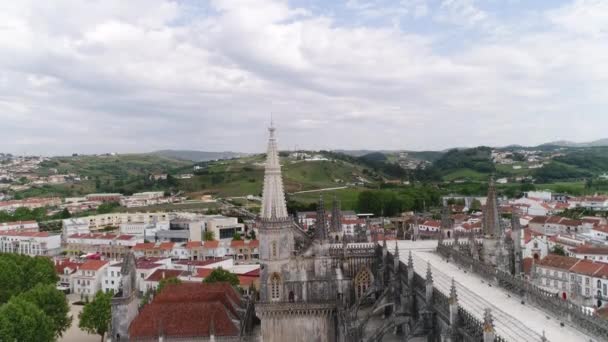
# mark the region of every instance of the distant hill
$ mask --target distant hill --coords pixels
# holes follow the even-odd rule
[[[546,143],[539,146],[551,145],[553,146],[568,147],[589,147],[608,146],[608,138],[604,138],[606,139],[593,140],[595,141],[587,142],[582,142],[580,143],[564,140],[557,141]]]
[[[446,151],[424,151],[392,150],[332,150],[335,152],[355,157],[360,157],[371,154],[380,153],[386,155],[396,155],[402,152],[408,153],[411,158],[432,162],[436,160],[443,155]]]
[[[246,156],[247,154],[243,153],[233,152],[228,151],[222,152],[213,152],[190,150],[160,150],[149,153],[149,154],[161,156],[183,160],[187,160],[197,162],[216,160],[227,159],[238,157]]]

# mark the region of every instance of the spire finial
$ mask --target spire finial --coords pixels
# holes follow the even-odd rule
[[[399,242],[395,241],[395,258],[397,258],[398,260],[399,256],[399,252],[398,243]]]
[[[426,280],[427,283],[433,282],[432,272],[430,262],[427,262]]]
[[[452,277],[450,290],[450,294],[449,298],[452,303],[457,301],[457,297],[456,286],[454,277]]]
[[[409,251],[408,260],[408,268],[413,269],[413,259],[411,250]]]
[[[493,332],[494,330],[494,326],[493,319],[491,311],[491,308],[485,308],[484,311],[484,331],[487,332]]]

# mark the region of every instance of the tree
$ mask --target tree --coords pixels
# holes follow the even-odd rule
[[[111,320],[111,301],[112,293],[105,293],[99,290],[93,300],[85,305],[79,316],[80,320],[79,327],[86,332],[93,334],[97,334],[101,336],[101,341],[103,342]]]
[[[28,290],[39,284],[54,284],[58,281],[58,277],[55,271],[53,264],[51,260],[43,257],[26,257],[26,263],[22,268],[28,270],[27,275],[23,274],[23,290]]]
[[[0,307],[0,341],[38,342],[55,341],[55,336],[52,320],[39,308],[34,304],[22,298],[16,297]]]
[[[481,204],[479,200],[475,199],[471,200],[470,211],[480,211],[481,209]]]
[[[170,277],[168,278],[163,278],[159,283],[158,289],[158,293],[162,292],[162,291],[166,286],[174,284],[180,284],[182,283],[180,279],[176,277]]]
[[[227,282],[234,286],[238,286],[240,283],[238,277],[234,274],[229,271],[225,270],[221,267],[220,267],[213,270],[203,281],[205,283]]]
[[[14,261],[8,259],[8,256],[3,256],[0,260],[0,303],[6,303],[12,296],[17,294],[21,291],[22,287],[21,270]]]
[[[204,241],[213,241],[214,239],[214,232],[209,230],[208,230],[204,232]]]
[[[19,295],[18,297],[34,304],[45,313],[52,322],[54,332],[55,336],[59,337],[68,329],[72,322],[72,318],[68,316],[69,308],[65,295],[60,291],[56,289],[54,285],[50,284],[39,284],[30,290]]]
[[[241,238],[241,234],[239,232],[235,232],[233,236],[233,239],[231,240],[235,241],[239,241],[243,240]]]
[[[252,228],[249,234],[251,240],[255,240],[256,238],[256,234],[254,229]]]
[[[566,256],[565,250],[564,250],[563,246],[559,245],[556,245],[551,249],[551,253],[554,254],[560,255],[562,256]]]

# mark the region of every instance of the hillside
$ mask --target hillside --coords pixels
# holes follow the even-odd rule
[[[122,155],[85,155],[70,157],[54,157],[40,164],[40,168],[36,170],[36,174],[43,177],[55,174],[73,174],[80,178],[80,181],[75,181],[62,184],[55,184],[35,185],[29,189],[18,193],[16,197],[49,196],[77,196],[94,192],[119,192],[128,194],[139,191],[150,190],[165,190],[170,186],[149,180],[149,174],[170,173],[178,173],[184,170],[191,172],[193,164],[191,162],[165,157],[146,154],[126,154]]]
[[[151,155],[153,155],[176,159],[198,162],[216,160],[229,159],[244,156],[247,154],[227,151],[225,152],[211,152],[191,150],[160,150],[149,153]]]

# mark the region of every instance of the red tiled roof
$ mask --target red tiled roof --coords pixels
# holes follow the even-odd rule
[[[604,255],[608,255],[608,247],[595,246],[589,245],[581,245],[569,250],[572,252],[578,254],[585,254]]]
[[[534,216],[529,222],[529,223],[533,223],[542,224],[546,223],[548,219],[548,217],[544,216]]]
[[[108,261],[104,260],[89,260],[80,266],[80,270],[92,270],[96,271],[98,270],[107,264],[108,264]]]
[[[131,324],[129,328],[129,333],[131,338],[154,337],[160,332],[167,337],[175,336],[184,337],[199,337],[208,336],[212,325],[216,336],[234,336],[239,334],[239,324],[232,321],[239,318],[238,307],[242,306],[241,298],[234,288],[227,283],[204,284],[200,283],[184,283],[169,285],[153,299],[153,302],[143,307],[139,314]]]
[[[185,265],[192,265],[196,267],[199,267],[211,265],[222,261],[230,259],[230,257],[224,257],[222,258],[216,258],[204,260],[181,260],[173,262],[176,264]]]
[[[572,272],[589,276],[592,276],[604,266],[604,264],[600,263],[596,263],[590,260],[580,260],[580,261],[570,268],[570,272]]]
[[[219,246],[219,241],[212,240],[214,241],[205,241],[204,243],[204,247],[212,249],[220,247]]]
[[[608,265],[604,264],[602,268],[597,271],[594,275],[594,277],[604,278],[604,279],[608,278]]]
[[[185,247],[188,249],[199,248],[197,247],[202,247],[203,245],[201,241],[189,241],[191,242],[187,242]]]
[[[214,269],[206,268],[197,268],[196,271],[196,277],[203,278],[205,278],[209,276],[213,270]]]
[[[59,263],[55,265],[55,271],[59,274],[63,274],[65,273],[65,269],[68,268],[72,269],[72,273],[73,273],[80,267],[81,263],[78,263],[67,260],[64,260]]]
[[[13,230],[7,230],[5,231],[0,231],[0,235],[5,236],[13,236],[32,237],[47,237],[51,235],[47,232],[29,232]]]
[[[538,265],[541,266],[555,268],[559,269],[568,270],[574,266],[580,259],[570,257],[562,256],[554,254],[549,254],[538,262]]]
[[[439,228],[441,226],[441,222],[440,221],[430,220],[426,220],[422,225],[433,227]]]
[[[258,276],[259,278],[260,272],[260,268],[257,268],[257,269],[247,272],[241,275],[248,276]]]
[[[179,270],[161,269],[157,269],[144,280],[149,281],[153,281],[158,282],[163,279],[171,278],[175,277],[176,278],[180,276],[183,272],[184,271]]]
[[[259,280],[259,277],[252,276],[248,276],[238,275],[237,276],[239,280],[239,285],[243,286],[247,286],[247,287],[254,283],[255,281]]]
[[[598,225],[593,228],[593,230],[599,231],[604,233],[608,233],[608,225]]]
[[[138,243],[132,248],[135,250],[139,250],[137,251],[144,250],[157,249],[166,250],[170,250],[173,248],[174,244],[173,242],[163,242],[159,244],[153,243]]]

